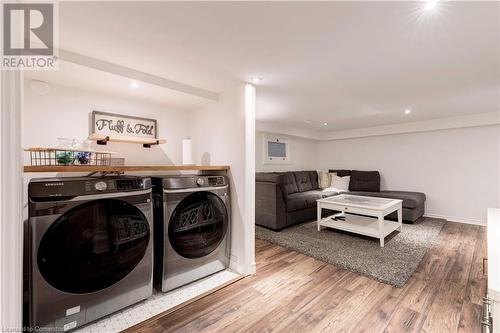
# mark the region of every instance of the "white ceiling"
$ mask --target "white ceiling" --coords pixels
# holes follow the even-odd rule
[[[73,63],[65,61],[59,61],[59,66],[58,70],[50,71],[31,71],[25,76],[31,80],[38,80],[90,91],[100,94],[104,94],[124,98],[144,101],[150,103],[167,106],[172,109],[189,111],[201,108],[212,102],[212,101],[196,96],[165,88],[144,82],[139,82],[122,76]],[[132,82],[136,83],[137,87],[132,87]]]
[[[423,12],[421,2],[318,2],[314,3],[282,2],[237,3],[107,2],[62,2],[59,7],[61,48],[216,92],[222,92],[235,83],[247,80],[256,75],[264,79],[258,86],[257,119],[268,122],[325,131],[366,127],[486,112],[500,111],[500,2],[452,2],[440,2],[435,12]],[[188,108],[200,107],[197,103],[157,91],[157,102]],[[93,85],[82,72],[68,79],[75,85]],[[404,117],[403,110],[409,108],[413,112]],[[123,94],[131,95],[128,87],[124,87]]]

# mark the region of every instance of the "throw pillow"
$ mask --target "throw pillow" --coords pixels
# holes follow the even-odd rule
[[[319,188],[324,189],[330,187],[330,176],[328,172],[324,171],[318,171]]]
[[[332,173],[330,174],[331,178],[330,187],[331,188],[338,192],[348,192],[349,190],[350,176],[339,177],[336,173]]]

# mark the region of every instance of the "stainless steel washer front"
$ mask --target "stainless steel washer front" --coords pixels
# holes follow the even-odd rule
[[[30,327],[41,327],[45,330],[68,330],[85,324],[149,297],[152,293],[153,236],[151,182],[149,178],[122,177],[98,177],[45,179],[33,180],[29,184],[30,212],[29,222],[30,268]]]

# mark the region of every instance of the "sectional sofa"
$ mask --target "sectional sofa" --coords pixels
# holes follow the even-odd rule
[[[339,194],[334,191],[327,191],[320,189],[318,181],[318,173],[314,171],[292,171],[277,173],[266,173],[260,172],[256,173],[256,224],[274,230],[280,230],[287,227],[316,218],[316,200]],[[330,170],[330,172],[336,172],[338,176],[350,176],[349,194],[398,199],[403,200],[403,221],[407,223],[413,223],[424,214],[424,210],[426,197],[424,193],[403,191],[380,191],[380,175],[378,171],[336,170]],[[390,219],[396,219],[396,212],[386,217]]]

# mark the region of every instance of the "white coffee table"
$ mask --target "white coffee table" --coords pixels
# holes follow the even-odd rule
[[[395,230],[402,231],[402,200],[341,194],[339,195],[317,200],[317,223],[318,231],[321,231],[322,226],[341,230],[372,237],[379,238],[381,247],[384,247],[384,238]],[[328,209],[342,212],[326,218],[322,218],[322,209]],[[385,217],[395,211],[398,211],[398,222],[386,220]],[[345,220],[336,220],[332,218],[335,216],[344,216]],[[351,214],[361,214],[362,216]]]

